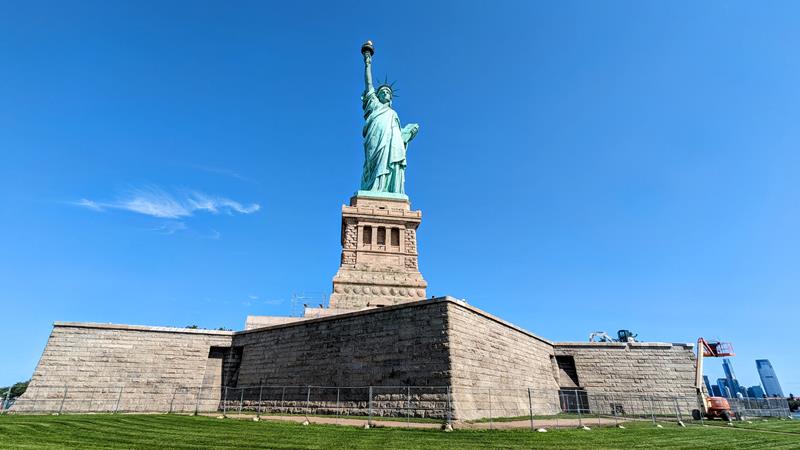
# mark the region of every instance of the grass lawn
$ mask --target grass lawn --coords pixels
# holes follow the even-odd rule
[[[800,420],[782,420],[773,418],[766,421],[760,419],[750,419],[752,423],[737,421],[734,422],[734,427],[753,430],[766,431],[772,431],[784,433],[791,433],[798,434],[798,438],[800,438]],[[708,422],[708,423],[717,426],[725,426],[724,422],[716,421]]]
[[[375,415],[371,418],[373,422],[389,421],[394,422],[432,423],[441,424],[444,420],[437,418],[428,418],[397,416],[379,416]],[[315,417],[326,417],[324,418],[340,417],[344,419],[350,419],[368,421],[370,417],[366,415],[345,415],[343,414],[339,416],[328,414],[304,414],[274,413],[270,412],[263,414],[269,416],[306,417],[312,418]],[[241,416],[248,418],[253,418],[256,414],[252,411],[246,411]],[[238,414],[234,412],[229,414],[230,417],[237,418]]]
[[[500,431],[475,431],[459,430],[449,433],[436,430],[420,430],[389,428],[362,429],[353,427],[324,425],[302,425],[294,423],[262,421],[258,422],[175,415],[74,415],[52,416],[9,415],[0,417],[0,448],[29,449],[89,448],[96,449],[213,449],[305,448],[313,449],[346,448],[350,449],[371,448],[391,449],[440,448],[560,448],[567,449],[590,448],[595,450],[609,448],[747,448],[751,449],[782,448],[800,448],[800,422],[782,421],[758,422],[741,427],[715,426],[705,427],[695,426],[684,428],[669,426],[659,429],[647,424],[626,423],[627,429],[596,428],[591,431],[573,430],[556,430],[545,433],[536,433],[526,430]]]

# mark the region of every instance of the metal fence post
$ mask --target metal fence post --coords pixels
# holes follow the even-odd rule
[[[176,395],[177,395],[178,387],[176,387],[173,392],[173,395],[171,399],[169,409],[168,414],[171,414],[173,410],[173,405]]]
[[[411,396],[411,387],[407,385],[407,399],[406,410],[407,422],[407,426],[410,426],[410,416]]]
[[[281,410],[282,414],[284,412],[285,404],[285,396],[286,386],[284,386],[282,387],[281,404]]]
[[[223,400],[223,417],[227,417],[227,402],[228,390],[228,386],[225,386]]]
[[[202,393],[203,385],[200,385],[197,392],[195,406],[194,411],[194,415],[197,416],[199,411],[199,406],[200,400]]]
[[[245,388],[243,387],[239,389],[241,389],[240,396],[240,403],[238,411],[238,414],[241,415],[243,406],[243,402],[244,392]]]
[[[59,416],[62,413],[64,404],[68,393],[68,385],[65,384],[64,389],[64,391],[61,403],[60,404],[58,412]],[[9,390],[10,392],[10,388],[9,386]]]
[[[618,412],[618,406],[615,395],[611,393],[611,402],[612,414],[614,418],[614,422],[615,426],[618,426],[618,420],[617,416]]]
[[[451,390],[450,386],[447,386],[447,421],[448,425],[452,426],[452,415]]]
[[[576,403],[579,419],[579,427],[583,427],[582,418],[581,398],[577,389],[573,391],[574,392],[576,399]]]
[[[336,414],[337,418],[339,417],[340,413],[340,387],[337,387],[336,409]]]
[[[651,394],[650,398],[651,414],[652,421],[655,426],[656,424],[655,413],[653,401],[653,397]]]
[[[529,405],[530,423],[531,431],[535,430],[534,429],[534,423],[532,405],[532,400],[531,389],[529,386],[527,389],[528,395]]]
[[[558,410],[556,417],[556,428],[560,427],[559,426],[559,417],[562,412],[563,414],[563,408],[564,403],[563,400],[563,393],[559,388],[558,395],[558,399],[559,403]]]
[[[90,412],[92,411],[92,407],[93,401],[95,395],[95,391],[96,390],[92,389],[91,394],[89,401],[88,410]]]
[[[120,386],[120,387],[116,402],[115,404],[114,413],[115,414],[118,412],[121,399],[123,390],[124,389],[124,385],[122,386]]]
[[[493,424],[492,407],[491,388],[487,388],[488,392],[488,397],[489,413],[490,425],[490,429],[493,429]]]
[[[309,384],[307,392],[306,409],[306,415],[307,417],[310,413],[310,399],[311,387]]]
[[[594,407],[595,411],[598,421],[598,426],[601,426],[602,424],[600,412],[600,408],[598,405],[597,397],[592,396],[593,401],[594,399]],[[590,404],[589,408],[591,412],[591,402],[590,400]]]
[[[259,395],[257,409],[257,413],[256,417],[260,418],[261,410],[262,399],[263,389],[263,381],[260,381],[259,388]]]
[[[373,401],[373,387],[369,385],[368,396],[369,396],[368,403],[368,425],[372,427]]]

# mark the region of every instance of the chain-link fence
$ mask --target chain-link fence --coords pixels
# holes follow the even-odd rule
[[[684,423],[692,420],[692,410],[698,408],[698,398],[694,396],[650,395],[642,393],[618,393],[596,392],[578,389],[544,390],[529,388],[462,388],[454,387],[453,392],[456,403],[455,416],[468,422],[485,424],[489,428],[504,428],[528,425],[532,428],[563,427],[597,425],[604,426],[619,425],[626,421],[642,421]]]
[[[98,388],[82,386],[33,385],[13,406],[12,413],[152,413],[212,414],[228,417],[290,416],[305,418],[325,418],[338,421],[359,420],[369,423],[379,420],[395,426],[429,424],[437,426],[455,421],[461,426],[476,428],[552,427],[613,426],[629,421],[650,421],[655,425],[668,422],[686,424],[703,422],[692,420],[692,410],[701,409],[699,399],[694,395],[652,395],[644,393],[599,392],[581,389],[554,389],[448,386],[286,386],[266,385],[230,387],[204,386],[195,387],[133,384]],[[772,398],[768,399],[729,399],[733,417],[740,419],[769,416],[788,417],[790,413],[787,399]]]
[[[778,417],[785,418],[791,415],[787,398],[753,398],[745,397],[743,398],[732,398],[728,400],[732,410],[737,418],[756,417]]]

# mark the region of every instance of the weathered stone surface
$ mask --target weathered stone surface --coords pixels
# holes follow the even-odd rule
[[[298,384],[320,386],[429,386],[445,386],[449,384],[449,370],[447,342],[448,302],[419,302],[405,307],[363,311],[342,315],[312,319],[297,323],[240,333],[234,339],[234,345],[243,347],[244,351],[239,378],[239,385],[294,385]]]
[[[692,344],[644,343],[554,343],[555,355],[568,355],[574,358],[580,386],[588,391],[596,391],[601,390],[605,393],[642,393],[667,396],[693,393],[695,359]]]
[[[342,251],[340,268],[333,280],[333,292],[330,298],[330,307],[334,309],[348,309],[352,310],[411,302],[426,298],[427,284],[418,270],[416,237],[415,233],[421,221],[421,211],[411,211],[408,200],[362,197],[355,196],[351,200],[350,206],[342,206]]]
[[[59,410],[63,401],[65,410],[72,411],[91,410],[150,411],[154,409],[167,411],[178,390],[202,385],[205,379],[208,388],[203,397],[215,407],[218,402],[222,359],[210,358],[211,347],[230,348],[234,332],[226,331],[102,324],[56,322],[46,347],[33,375],[27,392],[15,405],[16,411],[37,410]],[[124,388],[124,396],[117,392]]]
[[[56,323],[28,391],[13,408],[19,411],[55,411],[64,403],[64,411],[118,410],[123,411],[212,410],[221,405],[220,391],[224,385],[235,389],[226,406],[255,405],[259,399],[283,412],[302,412],[313,406],[323,412],[339,404],[341,413],[365,414],[368,400],[367,386],[374,387],[373,402],[377,414],[405,411],[409,385],[413,406],[404,412],[420,416],[443,417],[451,407],[455,420],[535,414],[553,414],[570,401],[558,388],[576,388],[586,393],[570,397],[585,402],[580,407],[609,414],[616,404],[628,412],[656,410],[664,415],[693,410],[693,382],[694,360],[691,344],[647,343],[553,343],[454,298],[446,297],[299,321],[234,333],[230,332],[116,325]],[[575,381],[559,369],[557,357],[574,359]],[[199,395],[194,387],[207,386]],[[313,400],[308,397],[313,386]]]
[[[605,403],[615,403],[627,405],[627,411],[652,407],[664,409],[663,413],[674,414],[676,406],[683,414],[688,414],[696,407],[694,382],[695,358],[692,344],[678,344],[649,342],[635,342],[633,343],[554,343],[555,355],[574,357],[579,387],[585,390],[590,396],[603,397]],[[675,399],[666,405],[656,404],[654,399],[664,403],[668,399]],[[654,404],[648,405],[652,399]]]
[[[295,322],[306,319],[303,317],[279,316],[262,316],[248,315],[245,324],[245,330],[249,330],[283,324]]]
[[[551,414],[556,412],[558,407],[557,399],[551,394],[559,389],[554,378],[550,359],[554,352],[550,342],[466,304],[455,303],[450,305],[448,313],[450,356],[455,416],[459,419],[470,419],[486,417],[518,416],[528,414],[532,406],[535,414]],[[528,387],[534,389],[530,405],[527,391]]]

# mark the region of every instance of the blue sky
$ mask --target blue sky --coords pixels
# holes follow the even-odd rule
[[[420,266],[431,295],[453,295],[550,339],[581,342],[594,330],[632,329],[644,340],[693,342],[699,336],[733,341],[738,352],[733,362],[743,384],[756,384],[755,358],[770,358],[787,392],[800,393],[800,363],[794,358],[800,293],[800,184],[800,126],[800,33],[797,3],[683,2],[221,2],[0,2],[0,234],[1,386],[30,377],[55,320],[241,328],[247,314],[289,314],[293,292],[328,292],[339,261],[340,207],[358,187],[362,160],[360,94],[364,84],[359,46],[366,38],[375,41],[374,74],[397,80],[396,108],[403,123],[420,122],[422,130],[408,150],[407,192],[425,217],[419,232]],[[707,375],[722,376],[720,360],[709,363]]]

